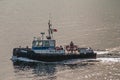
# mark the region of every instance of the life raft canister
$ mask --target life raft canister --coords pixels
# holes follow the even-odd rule
[[[57,45],[56,50],[63,50],[63,47],[62,46],[58,47]]]
[[[57,45],[56,50],[60,50],[60,46],[59,48]]]

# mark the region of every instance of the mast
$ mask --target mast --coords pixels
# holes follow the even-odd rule
[[[51,28],[52,24],[51,24],[49,19],[48,25],[49,29],[48,30],[48,34],[47,39],[51,39],[52,37],[52,35],[53,33]]]
[[[53,33],[58,31],[57,30],[57,29],[50,28],[52,27],[51,21],[49,19],[48,25],[49,29],[48,27],[48,34],[47,39],[51,39],[49,40],[53,39]]]

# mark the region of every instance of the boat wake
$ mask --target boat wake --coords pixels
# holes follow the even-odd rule
[[[13,56],[11,59],[13,62],[19,61],[30,62],[39,62],[39,61],[26,58]]]
[[[95,53],[100,54],[107,54],[111,52],[107,50],[100,50],[98,51],[94,51]]]
[[[102,62],[120,62],[120,58],[98,58],[96,59]]]

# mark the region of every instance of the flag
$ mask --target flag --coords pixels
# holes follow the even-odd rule
[[[53,32],[57,32],[57,29],[52,29]]]

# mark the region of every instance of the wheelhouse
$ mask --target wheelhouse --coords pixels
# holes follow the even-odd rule
[[[32,45],[32,49],[42,49],[40,50],[49,49],[55,49],[55,40],[33,40]]]

